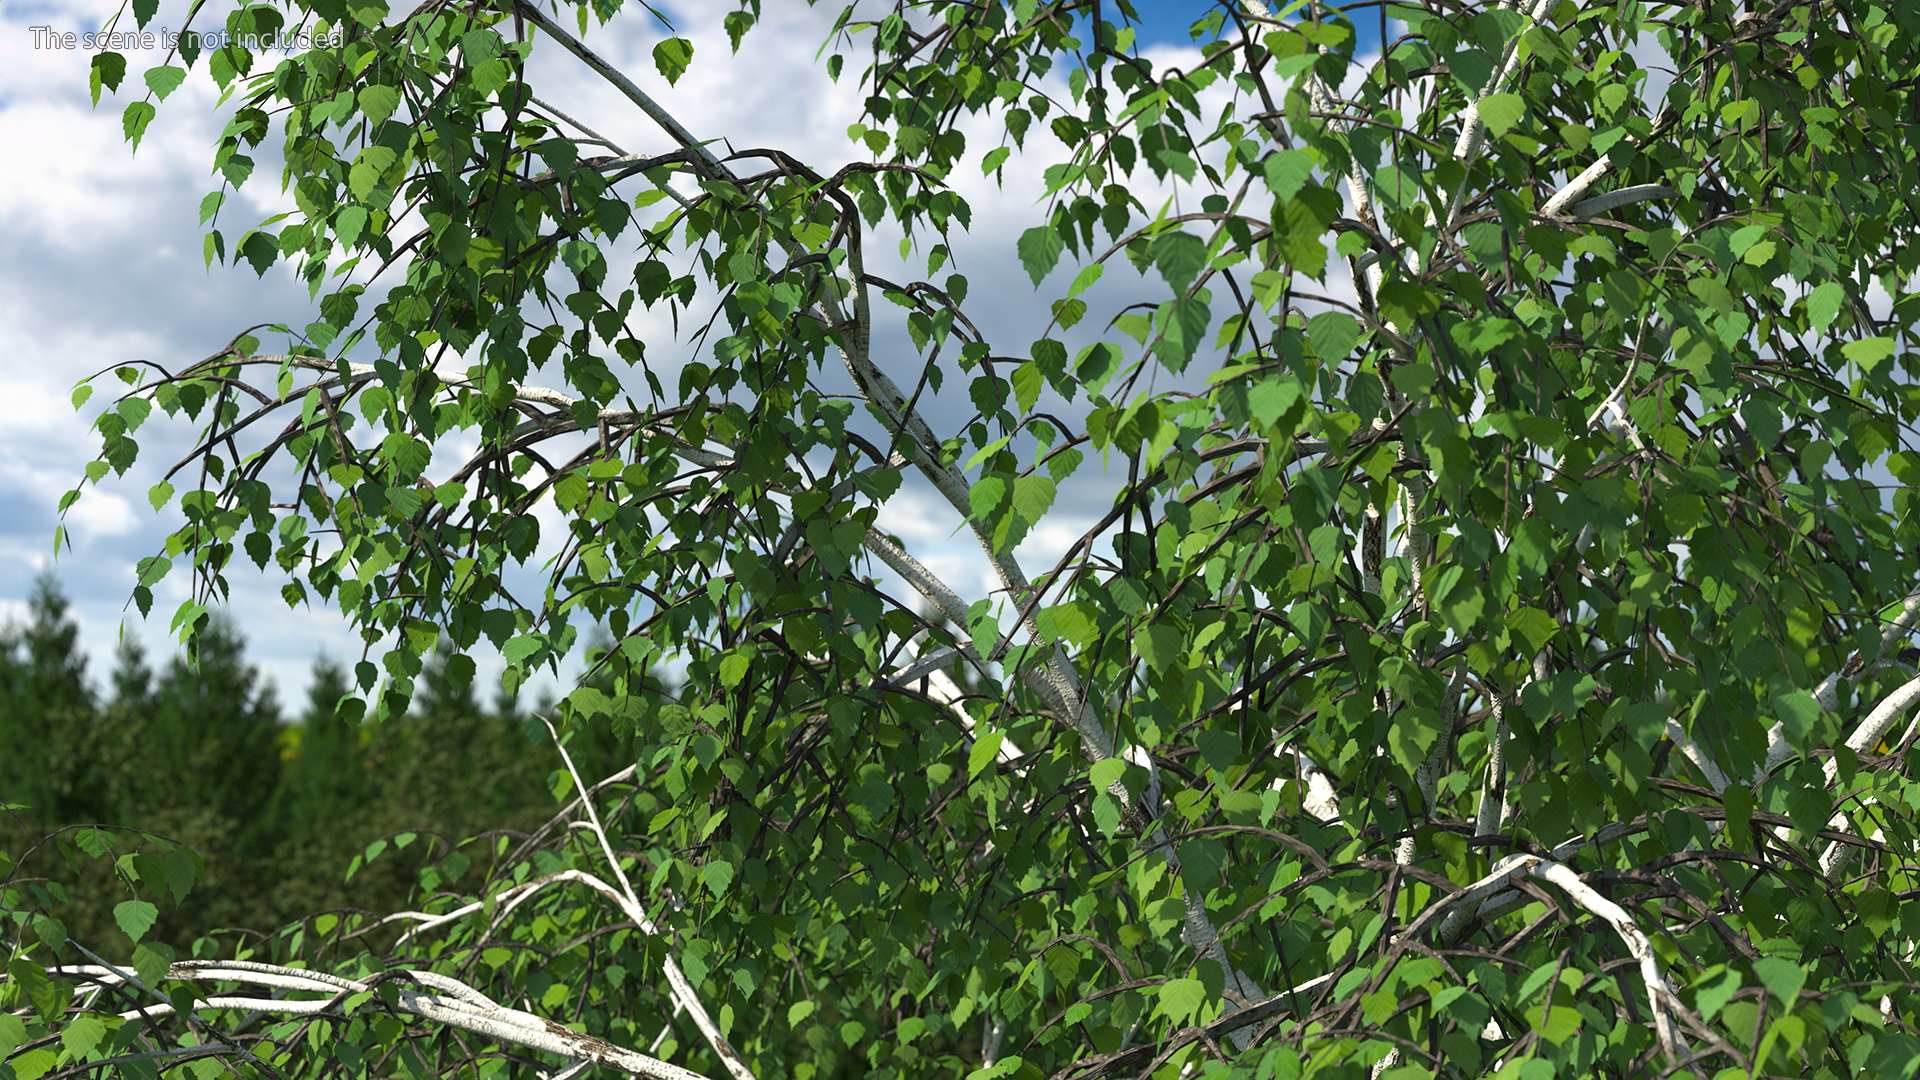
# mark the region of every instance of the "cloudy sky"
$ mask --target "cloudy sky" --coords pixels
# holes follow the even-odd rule
[[[0,433],[0,618],[20,618],[35,577],[50,567],[73,602],[96,680],[104,680],[118,635],[133,635],[162,656],[172,651],[166,622],[184,587],[181,574],[168,579],[147,621],[128,605],[136,559],[156,551],[174,520],[147,507],[144,492],[187,447],[188,429],[156,422],[141,431],[142,458],[131,474],[89,492],[65,518],[72,548],[53,557],[56,500],[77,482],[95,447],[87,430],[111,386],[79,413],[68,402],[78,380],[134,359],[174,368],[214,353],[242,328],[260,322],[310,322],[308,294],[283,264],[258,279],[250,269],[204,268],[198,206],[212,189],[211,148],[218,133],[213,90],[198,73],[167,100],[135,157],[121,139],[119,115],[131,86],[92,109],[87,88],[88,52],[54,47],[39,27],[83,33],[99,28],[116,9],[115,0],[0,0],[0,177],[0,383],[8,402]],[[680,0],[659,6],[697,46],[693,72],[669,91],[648,58],[661,27],[636,8],[588,37],[591,44],[663,99],[699,137],[728,137],[736,147],[779,145],[814,163],[857,158],[845,130],[858,116],[859,94],[851,78],[836,87],[813,59],[840,4],[766,0],[764,21],[730,57],[718,19],[733,4]],[[1014,238],[1035,219],[1038,182],[1014,180],[1003,191],[963,166],[955,183],[975,207],[975,229],[957,253],[958,268],[974,280],[973,317],[990,312],[986,332],[1015,351],[1038,335],[1048,312],[1013,258]],[[299,702],[316,654],[357,660],[358,647],[341,619],[324,608],[288,610],[277,594],[281,581],[236,571],[230,609],[250,640],[250,652],[290,705]],[[536,93],[634,151],[662,140],[623,98],[551,46],[536,53]],[[956,536],[953,512],[910,489],[885,521],[963,592],[985,595],[985,567]],[[1164,63],[1188,60],[1185,26],[1212,6],[1207,0],[1147,0],[1142,38]],[[1057,522],[1031,542],[1028,554],[1038,557],[1078,534],[1104,506],[1098,483],[1062,495]],[[227,205],[228,236],[282,208],[270,155],[261,154],[260,177]],[[166,0],[155,25],[175,26],[186,4]],[[129,85],[162,55],[129,55]],[[983,128],[974,153],[993,145]]]

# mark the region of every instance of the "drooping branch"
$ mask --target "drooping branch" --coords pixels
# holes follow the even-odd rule
[[[706,173],[714,177],[725,176],[728,172],[708,148],[697,140],[678,120],[620,70],[595,52],[549,17],[536,5],[525,0],[514,0],[513,11],[548,34],[589,68],[622,93],[684,149],[696,155]]]
[[[471,986],[434,972],[411,969],[389,972],[376,979],[352,979],[317,971],[254,962],[186,961],[170,965],[166,978],[194,983],[227,984],[318,994],[317,998],[217,994],[195,1001],[196,1009],[241,1009],[268,1014],[307,1015],[340,1010],[353,995],[367,995],[367,1003],[377,1006],[381,999],[372,993],[380,982],[396,982],[393,1006],[428,1021],[651,1080],[707,1080],[702,1074],[567,1028],[545,1018],[499,1004]],[[52,976],[150,992],[131,969],[110,965],[58,965],[45,970]],[[150,1022],[172,1015],[176,1006],[164,998],[121,1013],[122,1020]]]

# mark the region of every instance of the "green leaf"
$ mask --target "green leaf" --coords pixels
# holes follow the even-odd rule
[[[1182,877],[1189,888],[1202,893],[1218,884],[1226,862],[1226,849],[1220,844],[1208,837],[1178,843],[1177,849]]]
[[[376,125],[383,123],[396,111],[402,99],[398,89],[382,84],[370,84],[360,89],[357,98],[361,112],[371,122]]]
[[[1059,235],[1051,226],[1043,225],[1028,229],[1020,237],[1017,244],[1019,257],[1036,287],[1055,266],[1064,250],[1064,243]]]
[[[970,781],[975,779],[995,761],[1005,737],[1000,731],[987,731],[978,734],[968,754],[968,776]]]
[[[1185,636],[1179,628],[1165,623],[1154,623],[1141,628],[1133,641],[1140,656],[1155,673],[1162,673],[1184,653]]]
[[[1833,281],[1826,281],[1812,289],[1808,295],[1806,301],[1810,329],[1816,334],[1825,332],[1846,302],[1846,291],[1840,283]]]
[[[432,448],[424,441],[400,432],[396,432],[386,436],[381,443],[381,455],[391,468],[395,481],[402,483],[410,483],[426,469],[431,460]]]
[[[1396,762],[1409,774],[1414,773],[1425,760],[1440,736],[1441,718],[1437,710],[1429,707],[1409,706],[1398,711],[1388,733],[1388,747]]]
[[[131,102],[124,111],[122,121],[124,139],[131,143],[131,150],[136,152],[148,126],[156,114],[155,106],[148,101]]]
[[[1037,622],[1043,634],[1051,639],[1062,640],[1078,648],[1085,648],[1094,641],[1098,633],[1098,625],[1092,614],[1091,606],[1081,600],[1042,610],[1037,617]]]
[[[250,232],[243,239],[239,247],[239,253],[246,258],[258,275],[262,276],[280,256],[280,249],[276,238],[264,232]]]
[[[1029,527],[1040,522],[1054,501],[1056,490],[1054,481],[1042,476],[1022,476],[1016,480],[1013,488],[1012,507],[1014,515]]]
[[[693,43],[686,38],[672,37],[657,43],[651,52],[657,69],[668,81],[670,85],[677,84],[678,79],[688,70],[693,53]]]
[[[1812,694],[1804,690],[1796,690],[1773,696],[1771,702],[1775,716],[1784,727],[1789,745],[1797,749],[1806,747],[1818,721],[1821,711]]]
[[[1161,305],[1158,314],[1160,338],[1154,354],[1174,374],[1183,371],[1192,360],[1206,337],[1211,321],[1210,294],[1202,288],[1190,296],[1181,297]]]
[[[1008,484],[999,477],[988,476],[973,484],[969,492],[970,508],[974,518],[983,522],[991,520],[1006,497]]]
[[[163,861],[162,877],[176,905],[184,900],[202,871],[202,865],[199,857],[191,851],[177,850],[166,855]]]
[[[364,207],[356,205],[347,205],[337,210],[333,217],[332,228],[342,244],[351,247],[356,243],[369,218],[368,212]]]
[[[1526,111],[1523,99],[1517,94],[1501,93],[1486,96],[1479,101],[1476,108],[1477,114],[1486,125],[1490,133],[1496,137],[1503,135],[1514,128],[1524,117]]]
[[[0,1061],[10,1057],[15,1049],[27,1039],[25,1023],[21,1018],[10,1013],[0,1012]]]
[[[1184,293],[1200,273],[1207,267],[1207,252],[1205,243],[1198,237],[1184,231],[1177,230],[1162,235],[1154,240],[1152,251],[1155,266],[1176,294]]]
[[[1153,160],[1163,169],[1190,183],[1194,181],[1198,174],[1198,165],[1190,154],[1175,149],[1160,149],[1153,153]]]
[[[52,1070],[59,1061],[59,1055],[48,1047],[40,1047],[21,1054],[9,1062],[14,1080],[37,1080]]]
[[[1175,978],[1161,984],[1157,991],[1159,1011],[1177,1026],[1185,1025],[1194,1019],[1206,1003],[1207,997],[1204,985],[1198,978]]]
[[[1347,357],[1360,337],[1360,326],[1352,316],[1341,312],[1324,312],[1309,319],[1306,328],[1306,334],[1316,353],[1326,362],[1337,362]]]
[[[158,987],[166,976],[174,959],[173,949],[163,944],[150,942],[138,945],[134,948],[132,956],[133,966],[142,981],[151,987]]]
[[[1041,371],[1037,363],[1029,362],[1014,369],[1010,380],[1017,404],[1022,413],[1031,412],[1037,403],[1040,393],[1046,382],[1045,374]]]
[[[1873,374],[1894,355],[1896,344],[1893,338],[1881,336],[1848,341],[1842,347],[1842,353],[1848,361],[1857,364],[1869,375]]]
[[[1284,203],[1292,200],[1311,177],[1313,158],[1309,151],[1297,149],[1275,151],[1263,161],[1263,173],[1266,184],[1277,200]]]
[[[143,77],[147,85],[162,102],[185,81],[186,71],[182,68],[170,66],[159,66],[146,71]]]
[[[1104,265],[1095,262],[1083,268],[1076,276],[1068,292],[1068,298],[1076,297],[1100,279],[1104,272]]]
[[[107,1033],[106,1025],[98,1016],[82,1014],[70,1020],[62,1031],[60,1039],[62,1047],[71,1058],[83,1059],[97,1046]]]
[[[139,943],[156,922],[159,914],[157,907],[148,901],[129,900],[116,904],[114,908],[114,917],[118,926],[135,943]]]
[[[89,84],[92,103],[97,107],[103,88],[110,91],[116,90],[124,78],[126,67],[125,57],[116,52],[104,51],[95,54],[90,61]]]
[[[1743,981],[1738,971],[1728,970],[1718,979],[1704,983],[1695,990],[1695,1005],[1705,1019],[1711,1021],[1741,987]]]
[[[1779,1008],[1789,1008],[1805,983],[1806,971],[1798,964],[1780,957],[1763,957],[1752,964],[1755,974],[1768,991],[1780,1000]]]

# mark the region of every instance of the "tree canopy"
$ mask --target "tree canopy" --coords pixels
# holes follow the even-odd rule
[[[89,484],[129,469],[143,424],[191,428],[194,449],[149,495],[181,523],[138,571],[142,611],[169,573],[193,583],[172,622],[191,644],[238,575],[275,574],[289,603],[336,606],[366,637],[341,717],[370,723],[474,680],[474,651],[499,650],[509,688],[592,648],[590,676],[548,715],[558,740],[614,747],[619,768],[556,773],[559,815],[524,842],[469,845],[421,873],[411,912],[315,917],[241,952],[146,940],[153,904],[186,895],[163,861],[129,864],[124,946],[46,933],[30,889],[10,885],[9,1043],[16,1078],[225,1064],[247,1075],[573,1076],[578,1067],[650,1077],[1550,1076],[1899,1076],[1920,1067],[1914,808],[1915,451],[1920,9],[1894,0],[1222,5],[1199,8],[1189,53],[1142,51],[1129,0],[855,2],[821,27],[816,84],[856,86],[866,109],[841,157],[816,161],[685,125],[677,83],[721,43],[658,31],[650,70],[622,70],[594,44],[652,9],[525,0],[268,0],[131,81],[120,55],[94,57],[95,90],[128,94],[122,125],[135,147],[164,97],[197,71],[226,91],[206,252],[264,273],[283,262],[313,287],[313,321],[246,329],[201,362],[121,366]],[[1053,316],[1039,340],[1011,341],[951,259],[976,214],[959,181],[982,174],[1045,191],[990,275],[1029,277]],[[568,53],[653,127],[645,146],[620,146],[535,86],[534,54]],[[995,584],[975,591],[915,552],[889,516],[911,503],[972,539]],[[1042,544],[1066,494],[1104,483],[1118,491],[1076,539]],[[241,228],[229,192],[278,175],[295,208]],[[736,49],[765,13],[745,0],[722,23]],[[298,29],[309,47],[284,57],[259,42]]]

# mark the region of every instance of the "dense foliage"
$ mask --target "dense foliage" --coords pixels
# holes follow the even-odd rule
[[[1733,0],[1212,6],[1178,67],[1140,55],[1127,0],[856,2],[832,25],[819,66],[867,95],[844,157],[819,162],[686,129],[672,87],[695,59],[692,40],[662,36],[649,71],[622,71],[594,52],[595,23],[645,17],[612,0],[547,8],[526,0],[269,0],[234,12],[227,43],[150,70],[123,123],[133,142],[195,65],[232,93],[207,252],[300,273],[319,301],[310,325],[243,334],[199,364],[125,368],[89,481],[129,467],[142,423],[196,424],[195,451],[151,496],[183,522],[140,570],[139,605],[169,572],[195,584],[175,623],[192,640],[241,565],[282,574],[288,603],[336,605],[376,648],[353,672],[369,721],[402,711],[438,642],[457,683],[486,646],[505,656],[508,686],[579,651],[591,625],[614,640],[554,719],[563,737],[633,739],[627,769],[571,778],[566,817],[478,885],[429,866],[411,914],[317,918],[252,950],[174,964],[147,942],[119,969],[22,935],[8,971],[16,1077],[216,1056],[248,1075],[532,1075],[566,1061],[657,1077],[1242,1075],[1396,1076],[1910,1075],[1920,1062],[1913,961],[1913,704],[1914,450],[1920,8],[1893,0]],[[1009,342],[947,261],[975,212],[954,185],[970,169],[1045,188],[1008,259],[1054,301],[1042,339]],[[649,154],[613,144],[528,85],[531,52],[565,49],[658,129]],[[974,538],[998,585],[969,595],[887,533],[887,512],[912,497]],[[1119,494],[1057,561],[1026,565],[1061,491],[1102,471]],[[223,196],[252,176],[264,152],[298,209],[239,232]],[[285,59],[247,52],[248,37],[300,26],[319,44]],[[131,88],[121,57],[98,56],[97,86]],[[737,44],[763,12],[747,0],[723,24]],[[378,954],[359,943],[396,924],[410,929]],[[166,893],[164,876],[134,868],[141,897]],[[665,664],[686,678],[670,696],[648,674]]]
[[[88,678],[66,599],[52,579],[41,579],[32,595],[27,622],[0,630],[0,801],[4,801],[1,875],[19,889],[31,880],[59,899],[56,914],[65,932],[81,942],[104,942],[117,932],[113,909],[128,898],[119,857],[150,855],[162,861],[171,882],[198,882],[195,903],[160,910],[154,934],[183,943],[221,934],[228,946],[318,912],[349,908],[384,912],[406,904],[420,869],[478,833],[535,828],[553,814],[547,780],[561,762],[550,746],[529,743],[523,715],[486,709],[444,678],[445,655],[430,660],[410,712],[382,725],[350,728],[333,707],[350,690],[339,667],[323,658],[316,664],[306,709],[286,723],[271,688],[247,661],[240,631],[222,618],[210,623],[200,639],[197,666],[175,656],[156,674],[135,638],[124,639],[102,695]],[[346,871],[375,842],[396,846],[397,856],[376,860],[345,880]],[[614,747],[592,748],[596,764],[610,760]]]

